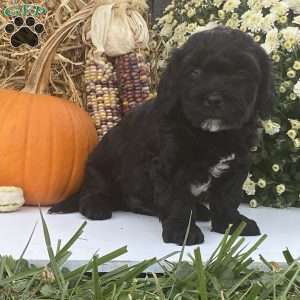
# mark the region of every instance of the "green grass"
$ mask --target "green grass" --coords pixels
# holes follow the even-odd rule
[[[123,266],[107,273],[100,273],[102,265],[128,252],[125,246],[103,256],[95,254],[87,264],[71,271],[64,267],[71,254],[70,249],[82,234],[86,223],[81,226],[64,246],[60,240],[54,251],[47,225],[41,213],[45,241],[49,257],[49,264],[44,267],[37,267],[28,263],[23,257],[31,240],[31,236],[20,258],[16,260],[8,256],[0,256],[0,300],[27,300],[50,299],[65,300],[69,299],[80,300],[107,300],[148,300],[152,299],[171,300],[190,300],[194,299],[203,300],[214,299],[229,300],[288,299],[293,300],[300,299],[300,265],[292,256],[288,250],[283,251],[283,255],[287,263],[287,267],[281,268],[275,263],[261,256],[261,261],[265,268],[256,269],[251,266],[252,261],[251,255],[265,239],[265,235],[261,237],[250,247],[246,247],[244,239],[239,236],[245,224],[241,224],[231,237],[228,230],[220,243],[206,263],[202,260],[200,248],[196,248],[189,261],[182,261],[183,247],[177,264],[168,262],[168,257],[158,260],[154,258],[149,259],[132,266]],[[160,274],[145,272],[152,264],[160,264],[164,272]]]

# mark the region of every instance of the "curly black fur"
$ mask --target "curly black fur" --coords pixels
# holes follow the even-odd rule
[[[203,242],[204,236],[195,223],[198,219],[207,220],[211,218],[213,231],[224,233],[229,224],[233,224],[232,231],[244,220],[247,224],[242,234],[247,235],[258,235],[260,232],[255,222],[240,214],[238,208],[242,198],[242,185],[247,176],[249,168],[249,151],[255,140],[258,118],[267,116],[271,110],[271,64],[265,51],[245,33],[223,27],[213,29],[195,34],[179,49],[175,50],[163,75],[159,86],[157,98],[137,107],[106,135],[90,156],[87,163],[85,178],[80,191],[65,201],[53,207],[50,212],[54,213],[79,211],[88,218],[100,220],[110,218],[113,210],[125,210],[158,216],[162,224],[164,242],[182,244],[191,212],[193,212],[187,244],[195,244]],[[200,203],[209,202],[210,211]]]

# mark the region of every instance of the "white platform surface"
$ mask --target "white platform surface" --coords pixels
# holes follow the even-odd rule
[[[103,266],[102,271],[108,271],[124,264],[133,264],[154,257],[161,258],[175,251],[180,251],[181,247],[171,244],[163,243],[161,236],[161,226],[157,218],[125,212],[115,212],[111,220],[99,221],[88,221],[81,239],[76,242],[72,249],[72,255],[67,265],[71,269],[89,261],[96,251],[101,256],[123,246],[128,246],[128,253]],[[289,208],[284,210],[261,207],[254,209],[243,206],[239,210],[248,217],[256,220],[262,232],[267,234],[268,238],[252,256],[255,261],[259,261],[258,255],[261,254],[270,261],[285,262],[281,251],[288,247],[294,257],[300,256],[300,208]],[[18,259],[27,242],[35,224],[38,223],[31,243],[27,250],[25,258],[38,265],[46,265],[48,258],[38,208],[24,207],[17,212],[0,214],[0,255],[11,255]],[[83,222],[85,218],[78,213],[63,215],[47,215],[47,208],[42,208],[50,232],[53,245],[56,246],[57,240],[61,238],[63,243],[68,240]],[[222,238],[221,234],[210,232],[210,222],[200,222],[199,225],[205,236],[205,242],[199,246],[204,260],[209,258],[212,252]],[[194,250],[195,246],[188,246],[185,251],[185,257]],[[258,238],[248,236],[247,241],[251,246]],[[149,271],[158,272],[159,266],[153,266]],[[175,255],[170,261],[176,261],[177,257]]]

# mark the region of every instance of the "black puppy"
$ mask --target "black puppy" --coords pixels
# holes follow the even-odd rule
[[[209,219],[209,211],[200,203],[209,202],[213,231],[224,233],[229,224],[233,224],[232,231],[244,220],[247,224],[242,235],[257,235],[261,233],[255,222],[241,215],[237,210],[242,198],[242,186],[247,176],[249,168],[249,151],[255,139],[257,129],[258,117],[267,115],[271,109],[271,67],[267,53],[245,33],[223,27],[194,34],[182,48],[175,50],[163,75],[159,86],[157,98],[139,106],[131,112],[105,136],[90,156],[86,166],[86,174],[80,191],[65,201],[53,207],[49,213],[65,213],[79,210],[82,214],[91,219],[101,220],[111,218],[113,210],[125,210],[158,216],[162,224],[164,242],[182,244],[191,212],[193,210],[191,227],[186,244],[195,244],[203,242],[204,236],[194,222],[200,218]]]

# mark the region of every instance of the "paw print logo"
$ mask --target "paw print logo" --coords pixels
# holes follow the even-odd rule
[[[5,27],[6,34],[7,33],[11,35],[11,45],[14,47],[18,47],[23,44],[26,44],[32,47],[38,46],[40,34],[44,33],[44,28],[43,24],[39,23],[36,23],[36,21],[34,17],[30,16],[25,19],[25,20],[21,17],[16,17],[12,22],[7,24]]]

